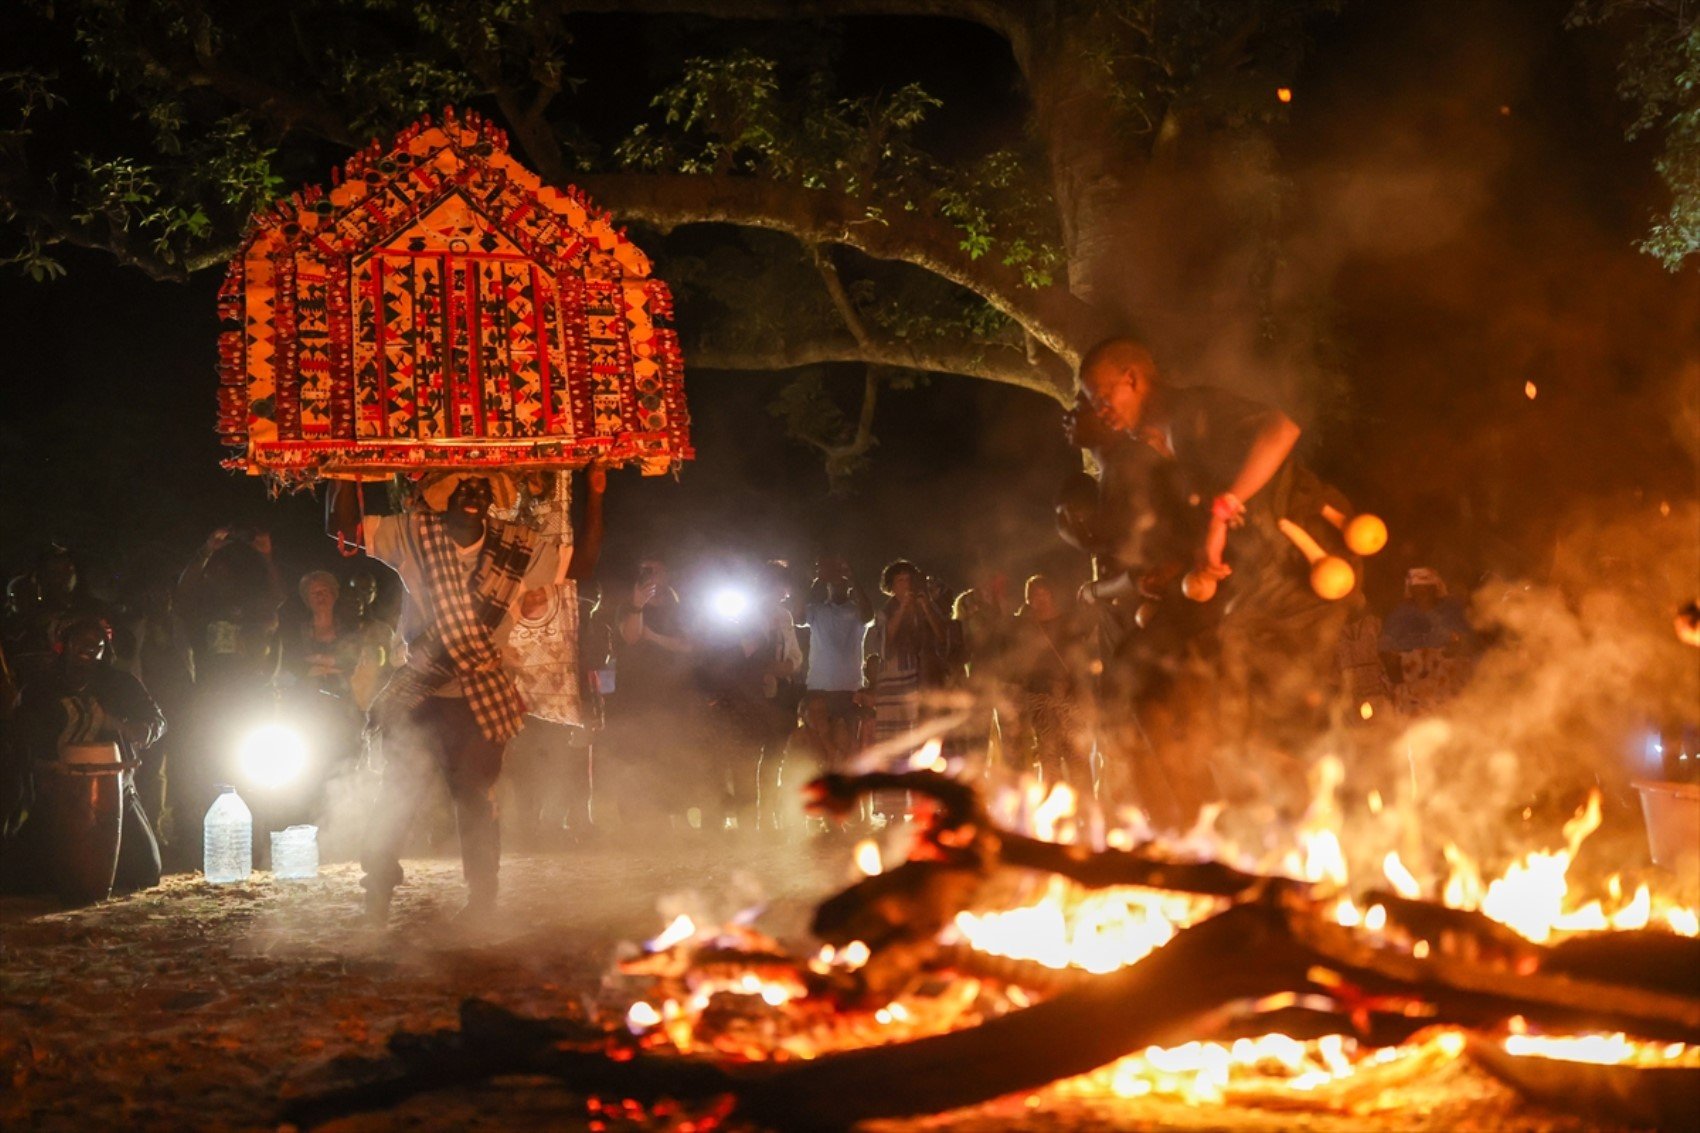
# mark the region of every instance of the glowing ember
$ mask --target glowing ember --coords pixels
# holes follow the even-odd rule
[[[855,867],[865,876],[874,876],[883,872],[883,862],[878,844],[870,839],[864,839],[857,843],[853,852]]]
[[[1595,1034],[1570,1036],[1511,1034],[1503,1040],[1503,1048],[1512,1055],[1533,1056],[1566,1061],[1610,1065],[1615,1064],[1700,1066],[1700,1048],[1679,1043],[1656,1043],[1633,1040],[1620,1032],[1612,1034]]]
[[[942,753],[942,741],[936,738],[927,741],[909,759],[909,771],[932,771],[942,773],[949,769]]]
[[[1129,887],[1121,887],[1082,894],[1060,878],[1051,880],[1040,900],[1020,908],[982,913],[959,912],[954,924],[962,939],[975,949],[991,955],[1035,962],[1053,969],[1076,968],[1102,974],[1137,962],[1170,940],[1179,929],[1201,921],[1216,911],[1219,904],[1211,899]]]
[[[1281,87],[1276,90],[1277,99],[1283,103],[1290,103],[1292,99],[1292,93],[1291,88]]]
[[[1400,896],[1409,899],[1416,899],[1421,897],[1421,888],[1416,879],[1405,866],[1396,852],[1390,851],[1383,860],[1383,873]]]
[[[696,926],[689,916],[680,914],[655,938],[646,944],[646,951],[659,952],[690,939],[696,934]]]
[[[1067,783],[1059,783],[1050,790],[1034,812],[1032,823],[1036,836],[1047,840],[1060,841],[1072,840],[1072,830],[1065,836],[1063,825],[1073,818],[1076,812],[1076,793]]]
[[[1280,1033],[1236,1040],[1230,1044],[1194,1041],[1174,1047],[1153,1047],[1058,1086],[1063,1094],[1110,1094],[1117,1097],[1172,1096],[1196,1103],[1214,1103],[1242,1097],[1249,1099],[1273,1089],[1313,1094],[1369,1070],[1406,1063],[1425,1068],[1458,1058],[1465,1046],[1461,1032],[1446,1028],[1404,1047],[1360,1049],[1354,1039],[1335,1034],[1305,1043]]]
[[[632,1005],[626,1015],[626,1025],[635,1033],[641,1033],[657,1026],[663,1021],[661,1013],[651,1004],[640,1000]]]
[[[1526,398],[1532,401],[1537,397],[1538,390],[1536,385],[1532,380],[1525,382],[1524,391]]]

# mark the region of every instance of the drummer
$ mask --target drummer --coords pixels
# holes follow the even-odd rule
[[[15,720],[15,744],[9,756],[14,811],[8,820],[4,884],[7,888],[41,892],[51,888],[52,833],[41,810],[42,784],[32,771],[39,763],[57,762],[68,745],[114,744],[123,762],[137,762],[138,754],[163,736],[166,720],[137,678],[110,664],[112,630],[103,617],[84,614],[62,624],[56,643],[57,654],[50,667],[22,687]],[[122,790],[120,843],[113,892],[124,893],[157,885],[161,876],[160,850],[135,786],[133,773],[125,772]]]

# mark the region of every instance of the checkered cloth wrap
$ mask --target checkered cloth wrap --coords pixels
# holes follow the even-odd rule
[[[454,544],[444,529],[441,516],[429,513],[410,516],[403,531],[409,554],[416,556],[426,581],[425,603],[432,624],[409,643],[408,663],[392,677],[374,703],[369,716],[380,725],[412,710],[448,681],[456,677],[485,737],[501,743],[519,732],[525,707],[510,675],[505,671],[492,636],[517,594],[538,547],[539,535],[523,525],[487,520],[485,541],[468,586],[463,580]]]

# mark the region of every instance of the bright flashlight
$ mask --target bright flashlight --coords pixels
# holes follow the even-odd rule
[[[719,589],[711,596],[710,605],[715,615],[720,619],[727,622],[735,622],[741,619],[748,610],[751,604],[750,596],[744,591],[735,587],[727,586]]]
[[[274,722],[257,727],[245,736],[238,747],[239,766],[246,779],[262,788],[274,789],[282,787],[300,777],[306,767],[308,755],[306,743],[300,733],[283,724]]]

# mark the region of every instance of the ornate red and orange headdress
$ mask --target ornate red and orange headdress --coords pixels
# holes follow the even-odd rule
[[[670,292],[650,271],[650,260],[575,189],[555,190],[507,154],[505,133],[472,114],[447,111],[439,124],[426,119],[403,132],[386,152],[375,144],[348,160],[328,192],[311,186],[258,215],[219,293],[220,313],[230,327],[220,340],[219,430],[226,443],[243,451],[226,464],[292,486],[323,478],[370,478],[442,468],[567,469],[598,459],[661,474],[693,456]]]

